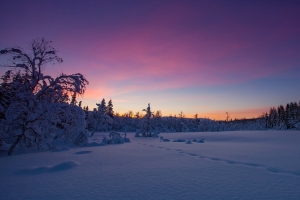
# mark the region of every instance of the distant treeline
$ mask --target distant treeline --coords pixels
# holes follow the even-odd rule
[[[270,109],[269,113],[266,113],[264,117],[265,117],[266,121],[266,128],[269,129],[300,129],[300,105],[296,102],[291,102],[284,107],[283,105],[278,106],[277,109],[274,107],[270,108]]]
[[[150,131],[169,132],[196,132],[219,131],[257,130],[264,130],[271,129],[282,130],[291,129],[300,130],[300,108],[298,103],[288,103],[285,108],[281,105],[276,109],[272,107],[269,113],[265,113],[256,118],[248,119],[239,119],[229,120],[228,118],[225,120],[213,120],[206,118],[198,118],[196,113],[195,118],[185,118],[182,112],[177,116],[162,117],[161,111],[152,112],[149,104],[147,109],[142,110],[146,112],[143,114],[138,112],[135,114],[131,111],[122,115],[117,114],[113,114],[112,103],[111,99],[108,107],[105,104],[105,99],[103,99],[101,103],[97,104],[99,108],[92,111],[88,111],[85,107],[87,125],[88,130],[100,131],[123,131],[134,132],[141,129]]]

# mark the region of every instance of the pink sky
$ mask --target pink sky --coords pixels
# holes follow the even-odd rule
[[[0,21],[2,28],[0,32],[0,49],[17,45],[24,46],[31,40],[37,37],[43,37],[53,41],[53,46],[59,50],[59,54],[65,61],[59,66],[49,66],[46,72],[55,75],[61,72],[68,73],[83,73],[90,83],[85,94],[80,100],[91,108],[103,98],[113,100],[115,112],[123,113],[129,111],[139,112],[151,102],[153,110],[161,110],[164,115],[174,115],[182,111],[191,118],[196,112],[200,116],[224,120],[228,111],[233,118],[255,117],[269,110],[269,107],[288,103],[292,101],[299,101],[299,93],[297,85],[299,85],[300,59],[299,55],[300,49],[300,4],[296,1],[239,1],[235,0],[225,1],[220,0],[206,1],[137,1],[133,0],[123,1],[36,1],[11,1],[5,0],[0,2]]]

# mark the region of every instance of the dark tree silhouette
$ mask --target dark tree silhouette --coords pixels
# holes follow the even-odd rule
[[[51,46],[51,41],[47,41],[43,38],[30,41],[30,50],[27,54],[22,48],[7,48],[0,51],[0,55],[6,55],[10,56],[10,63],[6,65],[1,65],[1,67],[6,67],[11,69],[2,78],[0,93],[2,96],[0,104],[4,106],[4,112],[6,117],[0,122],[0,137],[9,138],[14,139],[8,153],[10,155],[21,140],[24,140],[27,145],[37,144],[42,141],[42,133],[37,128],[36,121],[47,121],[47,116],[39,111],[43,108],[46,109],[47,105],[52,103],[69,102],[69,94],[78,94],[80,95],[84,93],[88,82],[83,75],[79,73],[70,75],[62,74],[55,78],[43,74],[44,67],[48,64],[58,64],[64,61],[57,55],[58,51]],[[10,94],[3,97],[3,93]],[[12,116],[10,118],[6,116]]]
[[[107,110],[107,114],[112,118],[114,118],[113,104],[111,98],[108,103]]]

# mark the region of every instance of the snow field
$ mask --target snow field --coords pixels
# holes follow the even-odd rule
[[[0,157],[0,173],[1,181],[0,185],[1,199],[300,199],[300,163],[298,154],[300,149],[300,131],[258,131],[256,132],[224,132],[202,133],[160,133],[166,139],[170,139],[170,142],[160,142],[158,138],[135,138],[133,133],[128,133],[131,143],[112,145],[77,148],[73,147],[61,147],[61,149],[44,152],[31,153],[6,157]],[[179,139],[191,140],[195,139],[199,140],[204,138],[206,143],[197,143],[187,144],[183,142],[171,142]],[[106,133],[95,133],[94,137],[89,138],[89,142],[100,142]]]

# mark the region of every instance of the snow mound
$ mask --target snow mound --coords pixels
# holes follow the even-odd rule
[[[127,138],[127,136],[126,131],[123,138],[122,138],[124,143],[128,143],[131,142],[129,138]]]
[[[106,144],[123,144],[124,143],[123,138],[119,137],[115,137],[111,139],[110,139],[108,143]]]
[[[192,144],[192,142],[193,141],[189,140],[185,143],[188,144]]]
[[[114,137],[111,139],[107,139],[105,135],[102,140],[102,145],[111,144],[123,144],[124,142],[122,138],[118,137]]]
[[[199,143],[204,143],[204,139],[202,139],[197,142]]]
[[[185,142],[187,140],[181,139],[176,139],[178,140],[173,140],[173,142]]]
[[[160,138],[160,141],[165,142],[170,142],[170,140],[168,139],[164,139],[162,135]]]
[[[79,163],[71,160],[72,161],[66,161],[59,164],[53,166],[49,168],[49,172],[61,171],[71,169],[74,167],[79,165]]]
[[[204,143],[204,139],[200,139],[200,140],[193,139],[192,142],[200,143]]]
[[[97,142],[90,142],[92,143],[88,143],[86,146],[90,147],[99,146],[105,146],[106,144],[102,142],[101,143]]]
[[[126,143],[130,143],[131,142],[129,138],[123,138],[123,141]]]
[[[154,131],[151,135],[151,137],[159,137],[160,132],[158,131]]]
[[[78,164],[80,163],[70,160],[72,161],[66,161],[53,166],[44,166],[32,168],[21,170],[16,172],[16,174],[25,175],[35,175],[44,173],[55,172],[67,170],[71,169],[81,164]]]

